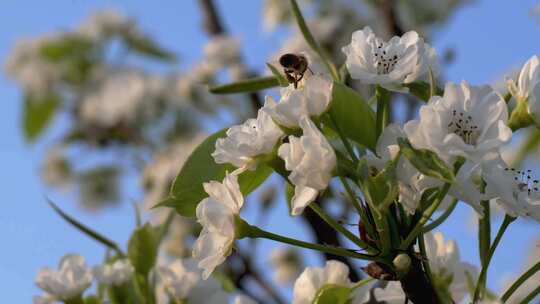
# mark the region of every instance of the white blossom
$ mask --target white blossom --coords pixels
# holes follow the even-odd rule
[[[508,88],[510,92],[515,98],[519,100],[523,100],[531,97],[535,97],[533,91],[536,86],[540,81],[540,60],[538,56],[534,55],[525,63],[521,69],[517,78],[517,82],[510,78],[507,79]]]
[[[445,86],[444,96],[435,96],[431,98],[428,104],[421,107],[419,119],[410,121],[405,124],[404,130],[412,145],[416,148],[422,148],[431,150],[437,153],[441,158],[450,163],[455,156],[462,156],[475,162],[479,162],[487,153],[497,151],[502,145],[510,140],[512,132],[506,124],[508,116],[507,107],[503,98],[488,86],[471,86],[464,81],[459,85],[449,82]]]
[[[61,39],[61,34],[54,34],[35,38],[31,38],[18,40],[7,58],[5,65],[5,71],[8,76],[20,84],[25,90],[35,94],[41,94],[46,92],[51,89],[61,76],[61,68],[43,58],[41,50],[43,45]]]
[[[496,156],[486,160],[483,164],[483,177],[486,183],[486,193],[494,197],[496,201],[507,214],[513,217],[523,216],[532,218],[540,222],[540,202],[539,181],[533,177],[531,170],[518,170],[513,168],[509,168],[503,160]]]
[[[229,65],[230,65],[239,61],[240,53],[240,41],[236,38],[224,35],[219,35],[212,38],[205,46],[203,50],[203,53],[206,61],[217,70]]]
[[[136,70],[119,70],[117,71],[108,71],[103,77],[101,86],[94,91],[88,94],[83,98],[80,110],[80,115],[83,121],[90,123],[97,124],[109,127],[121,122],[128,123],[133,123],[139,119],[146,119],[155,116],[158,108],[155,99],[160,96],[165,89],[166,83],[161,77],[153,77]]]
[[[400,157],[396,167],[396,176],[398,180],[399,194],[399,201],[408,213],[413,214],[416,210],[419,204],[423,191],[429,188],[441,185],[440,181],[422,174],[404,157]],[[397,138],[405,138],[406,136],[399,124],[389,124],[381,134],[377,142],[376,149],[377,156],[368,155],[367,159],[369,165],[374,167],[378,170],[384,169],[388,162],[395,159],[399,151],[399,146],[397,142]]]
[[[344,287],[351,287],[351,282],[348,277],[349,273],[349,269],[346,265],[339,261],[331,260],[332,261],[327,261],[325,267],[307,267],[296,281],[294,285],[293,296],[293,304],[311,304],[319,291],[322,288],[326,285],[331,284]]]
[[[516,98],[517,102],[528,102],[527,107],[528,113],[532,116],[536,123],[540,123],[540,60],[538,56],[534,55],[525,63],[520,72],[517,79],[517,83],[512,79],[507,79],[509,91]]]
[[[376,287],[373,291],[373,295],[374,299],[378,302],[383,302],[387,304],[401,304],[405,303],[406,297],[402,289],[401,284],[397,281],[388,281],[385,287]],[[369,292],[364,297],[359,300],[353,302],[353,304],[360,304],[369,303]]]
[[[228,303],[228,295],[223,289],[220,283],[214,278],[209,278],[206,280],[202,280],[201,271],[197,266],[197,261],[190,259],[183,260],[177,259],[171,262],[161,264],[157,267],[158,279],[157,292],[157,303],[162,304],[171,303],[172,300],[186,301],[191,304],[219,304]]]
[[[70,300],[81,296],[83,292],[91,286],[93,278],[91,269],[87,266],[84,257],[77,255],[71,254],[63,257],[60,262],[58,271],[46,267],[39,270],[35,280],[35,284],[51,296],[59,300]]]
[[[439,282],[438,288],[443,288],[448,281],[452,282],[447,288],[453,300],[458,304],[468,293],[468,276],[475,281],[477,274],[477,269],[472,265],[465,262],[461,262],[460,257],[459,249],[456,242],[452,240],[445,242],[442,233],[438,232],[434,234],[430,233],[425,234],[426,256],[430,266],[431,271],[436,283]]]
[[[88,17],[78,28],[76,32],[90,39],[95,40],[105,38],[115,33],[132,31],[136,30],[134,22],[119,12],[114,10],[109,10],[96,11]]]
[[[373,32],[370,27],[366,27],[353,33],[350,45],[346,46],[342,49],[346,56],[346,66],[352,78],[357,79],[367,84],[377,84],[391,90],[406,90],[401,86],[419,80],[426,80],[430,69],[431,69],[435,76],[438,72],[438,65],[435,50],[413,31],[407,32],[400,37],[394,36],[387,42],[376,36]]]
[[[110,264],[101,265],[94,268],[94,275],[98,282],[106,285],[113,286],[119,286],[126,283],[130,281],[132,277],[134,272],[134,268],[128,259],[119,259]]]
[[[298,215],[302,213],[304,208],[316,198],[319,191],[324,190],[332,177],[332,172],[336,166],[336,155],[331,145],[313,122],[309,118],[305,117],[300,122],[300,126],[303,130],[303,134],[300,138],[293,136],[289,136],[289,143],[282,144],[278,150],[278,154],[285,162],[285,168],[291,172],[289,179],[295,186],[295,192],[291,202],[292,206],[291,215]]]
[[[256,165],[253,160],[258,156],[271,153],[279,139],[284,135],[280,128],[276,125],[272,119],[264,110],[260,109],[256,119],[249,119],[241,125],[233,126],[227,130],[225,138],[219,138],[215,145],[216,149],[212,154],[216,163],[221,164],[226,163],[230,163],[239,168],[244,167],[254,168]]]
[[[300,274],[302,270],[302,261],[300,256],[297,251],[289,247],[280,247],[272,250],[270,257],[270,261],[274,269],[274,279],[278,284],[284,285],[294,281]]]
[[[325,76],[321,75],[305,75],[304,79],[296,90],[293,84],[281,89],[281,98],[278,104],[272,97],[266,96],[265,106],[261,109],[270,115],[278,124],[291,128],[295,128],[299,126],[300,120],[304,117],[312,117],[321,115],[327,108],[330,102],[332,87],[332,81]]]
[[[203,228],[193,248],[193,256],[198,262],[198,266],[204,270],[202,275],[204,279],[207,279],[216,267],[225,261],[226,257],[231,253],[233,244],[235,239],[235,218],[238,214],[244,202],[238,183],[236,174],[227,174],[222,183],[212,181],[208,183],[204,183],[204,189],[208,193],[209,197],[202,200],[197,207],[196,212],[197,219]]]
[[[165,266],[160,266],[158,269],[159,277],[168,295],[175,299],[187,299],[190,292],[200,280],[200,272],[192,260],[192,263],[185,266],[183,260],[178,259],[173,262]]]
[[[33,304],[51,304],[57,302],[55,297],[50,295],[46,293],[45,293],[41,295],[34,296],[32,300]]]

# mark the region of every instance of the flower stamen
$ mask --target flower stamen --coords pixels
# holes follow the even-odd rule
[[[453,110],[451,122],[447,125],[449,132],[453,133],[457,135],[467,144],[471,145],[475,145],[477,141],[480,132],[477,125],[475,125],[473,121],[472,116],[466,115],[462,112],[458,112],[455,110]]]

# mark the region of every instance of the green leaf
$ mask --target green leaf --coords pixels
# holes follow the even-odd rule
[[[352,289],[350,288],[333,284],[328,284],[320,288],[315,297],[313,304],[347,304],[351,303],[350,297],[351,295]]]
[[[195,216],[195,211],[197,206],[200,201],[208,196],[203,187],[203,183],[211,181],[217,181],[221,182],[225,176],[226,172],[232,172],[236,169],[232,165],[226,164],[216,164],[211,154],[215,149],[215,143],[218,138],[226,136],[226,128],[209,137],[196,148],[186,161],[175,180],[171,190],[170,197],[158,204],[157,206],[166,206],[175,208],[178,213],[184,216],[191,217]],[[272,172],[271,168],[263,164],[259,164],[256,170],[252,171],[248,170],[241,174],[238,179],[241,192],[245,195],[250,193],[266,180]]]
[[[90,53],[94,52],[93,43],[89,40],[81,36],[75,35],[69,35],[61,39],[57,39],[43,43],[40,47],[40,53],[43,58],[49,61],[53,62],[57,62],[79,58],[86,56]]]
[[[420,99],[427,102],[430,98],[431,94],[433,93],[438,96],[442,96],[444,92],[441,88],[437,87],[431,88],[433,87],[429,84],[431,83],[423,82],[416,82],[404,85],[404,86],[408,88],[409,88],[409,92]]]
[[[333,128],[339,128],[342,133],[348,138],[374,151],[376,144],[376,140],[375,131],[376,127],[375,120],[375,115],[373,111],[363,99],[360,95],[350,88],[334,81],[332,93],[332,99],[329,110],[329,114],[333,120],[329,125]]]
[[[294,195],[295,191],[295,189],[291,184],[287,182],[285,188],[285,195],[289,214],[292,214],[292,199]]]
[[[266,76],[264,77],[260,77],[243,80],[229,84],[214,87],[210,88],[210,92],[216,94],[227,94],[240,93],[253,92],[278,86],[280,85],[280,80],[273,76]]]
[[[96,296],[95,295],[91,295],[84,298],[84,304],[100,304],[102,303],[100,299]]]
[[[58,206],[51,201],[52,200],[47,199],[49,204],[55,212],[67,222],[86,235],[113,250],[120,256],[125,256],[125,255],[116,243],[81,223],[61,210]]]
[[[400,158],[397,158],[388,163],[384,169],[380,171],[374,176],[368,176],[366,181],[367,191],[369,191],[369,197],[374,205],[382,212],[386,212],[387,209],[397,196],[399,193],[399,189],[396,174],[396,165]]]
[[[289,83],[285,77],[285,76],[282,75],[278,69],[271,64],[270,63],[266,63],[267,66],[271,71],[274,76],[278,81],[279,85],[282,87],[286,87],[290,84]]]
[[[159,243],[157,237],[155,230],[151,225],[147,223],[142,227],[135,229],[128,242],[128,257],[135,269],[137,273],[146,278],[156,261]]]
[[[425,175],[436,178],[449,183],[453,182],[455,178],[453,171],[446,165],[444,161],[439,158],[435,152],[425,149],[415,149],[405,138],[398,138],[398,142],[401,154],[407,158],[415,168]]]
[[[48,93],[42,96],[38,96],[33,94],[27,94],[24,99],[23,120],[23,130],[25,138],[28,142],[33,142],[40,136],[48,125],[52,120],[60,103],[60,97],[53,93]]]
[[[175,61],[176,59],[174,54],[166,50],[150,38],[142,35],[138,34],[128,34],[124,35],[125,41],[130,48],[137,53],[158,59],[166,61]]]

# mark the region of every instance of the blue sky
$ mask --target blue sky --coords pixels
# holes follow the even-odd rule
[[[85,213],[72,203],[75,198],[59,193],[53,193],[40,182],[39,166],[48,142],[54,139],[55,131],[63,127],[59,121],[35,146],[27,145],[21,137],[20,126],[21,91],[2,74],[0,78],[0,93],[3,109],[0,113],[0,183],[3,195],[0,216],[0,235],[2,242],[0,253],[0,283],[3,303],[30,303],[32,295],[39,292],[32,282],[38,267],[56,265],[59,258],[67,252],[76,252],[85,256],[91,264],[99,263],[103,255],[102,247],[81,235],[59,219],[46,205],[44,196],[51,196],[63,209],[124,245],[133,226],[132,209],[128,202],[104,212],[93,214]],[[68,28],[78,23],[91,11],[102,8],[115,8],[138,19],[145,30],[165,45],[180,55],[182,68],[197,59],[206,39],[201,29],[198,8],[194,0],[156,2],[143,0],[122,1],[84,0],[29,1],[4,0],[0,6],[0,61],[4,61],[15,41],[21,37],[41,35],[57,29]],[[489,83],[510,68],[519,65],[534,54],[540,53],[540,26],[529,15],[529,10],[536,4],[533,0],[520,1],[484,0],[465,7],[450,20],[449,25],[435,35],[434,46],[441,50],[446,47],[456,48],[457,56],[453,65],[446,70],[446,76],[453,81],[469,80],[473,84]],[[278,47],[279,36],[264,34],[260,21],[261,1],[220,0],[219,6],[229,31],[244,42],[243,54],[251,66],[262,67],[267,55]],[[490,286],[497,287],[501,279],[519,267],[531,237],[539,232],[538,225],[518,222],[511,227],[493,261]],[[477,264],[475,232],[470,226],[470,208],[461,205],[443,227],[448,238],[458,239],[463,258]],[[305,238],[304,228],[296,221],[287,216],[284,208],[279,208],[268,215],[267,221],[273,231]],[[275,244],[263,242],[259,248],[263,256]],[[247,208],[247,218],[253,215],[253,208]],[[140,193],[132,180],[133,193]],[[318,262],[310,255],[309,262]]]

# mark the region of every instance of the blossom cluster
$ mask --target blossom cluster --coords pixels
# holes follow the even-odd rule
[[[157,258],[158,262],[141,279],[129,259],[112,260],[91,270],[80,255],[68,255],[62,259],[58,270],[42,269],[35,282],[46,294],[35,298],[35,303],[69,302],[79,299],[95,280],[110,289],[149,284],[158,303],[230,303],[230,295],[224,288],[220,266],[234,253],[236,240],[243,238],[266,238],[327,253],[372,261],[363,269],[374,278],[352,282],[348,264],[330,259],[324,267],[308,267],[302,271],[302,260],[296,252],[286,249],[273,252],[270,261],[276,269],[275,281],[283,285],[294,282],[292,303],[314,303],[328,295],[345,297],[344,303],[360,304],[373,302],[404,303],[410,298],[403,280],[411,267],[422,267],[438,297],[452,303],[499,303],[490,296],[478,296],[488,263],[482,262],[482,269],[462,260],[456,241],[446,241],[440,232],[430,232],[441,222],[426,223],[436,211],[443,211],[442,222],[458,201],[469,205],[482,221],[490,218],[489,209],[494,203],[506,213],[505,223],[519,217],[540,221],[540,183],[531,170],[513,168],[502,156],[501,148],[510,142],[515,131],[529,126],[540,127],[540,60],[536,55],[525,63],[516,79],[507,78],[508,93],[505,97],[488,85],[448,82],[439,88],[439,60],[436,50],[414,30],[384,41],[368,26],[353,33],[349,44],[341,48],[344,66],[339,76],[315,60],[317,50],[304,50],[310,64],[300,80],[280,88],[278,97],[267,95],[256,117],[231,127],[212,144],[211,158],[221,174],[189,188],[190,193],[197,197],[196,188],[202,185],[202,195],[193,205],[194,215],[202,228],[192,246],[186,246],[185,239],[196,230],[192,221],[163,213],[154,218],[156,226],[167,227],[162,246],[169,256]],[[220,71],[227,69],[234,80],[247,76],[241,61],[239,40],[223,35],[212,37],[204,51],[204,58],[184,77],[155,77],[142,71],[98,69],[94,75],[101,83],[98,90],[85,94],[77,110],[84,123],[108,127],[121,123],[132,124],[155,117],[154,108],[147,100],[175,99],[169,95],[171,88],[183,97],[195,99],[206,92],[199,85],[210,81]],[[360,248],[348,249],[322,244],[313,244],[273,234],[248,224],[241,216],[248,192],[243,178],[264,168],[272,169],[283,178],[291,192],[288,200],[290,215],[302,216],[308,207]],[[357,92],[345,86],[353,82],[373,87],[377,104],[375,123],[373,145],[353,141],[351,134],[359,134],[366,130],[344,130],[332,111],[344,89],[352,96]],[[147,195],[144,205],[149,208],[167,195],[168,186],[185,163],[190,161],[186,154],[202,141],[197,137],[189,142],[179,142],[155,157],[154,163],[147,166],[143,182]],[[8,61],[8,73],[31,91],[46,91],[59,77],[50,63],[38,60],[39,55],[22,53]],[[335,177],[339,179],[360,217],[359,236],[354,235],[319,207]],[[132,22],[114,14],[95,15],[78,30],[79,35],[94,40],[103,39],[115,32],[138,33]],[[406,94],[424,99],[417,118],[401,123],[388,121],[384,98],[393,94]],[[47,177],[51,183],[64,184],[72,173],[61,156],[52,154],[47,164],[51,169]],[[267,21],[270,30],[291,16],[283,15],[277,2],[266,1],[273,11]],[[339,27],[339,19],[327,18],[318,34],[330,40]],[[233,301],[238,304],[251,304],[256,302],[240,293]],[[38,69],[48,77],[35,78],[31,69]],[[372,106],[357,98],[369,113],[373,112]],[[191,258],[185,258],[187,247],[192,247]],[[369,271],[370,266],[378,267],[379,275]],[[305,48],[304,40],[291,48]],[[418,87],[424,88],[426,94],[417,94]],[[180,199],[172,193],[169,200]],[[35,53],[38,45],[28,49]]]
[[[540,197],[538,183],[529,170],[517,170],[509,167],[500,157],[500,148],[511,140],[513,127],[505,98],[489,86],[476,86],[464,81],[460,83],[447,82],[441,94],[433,94],[420,109],[418,118],[405,123],[388,125],[379,137],[375,151],[366,156],[368,164],[376,172],[383,171],[389,163],[397,160],[396,171],[399,195],[397,200],[411,216],[418,211],[427,190],[442,187],[446,182],[421,171],[414,162],[400,154],[400,141],[406,139],[414,149],[434,152],[447,167],[452,168],[457,162],[461,163],[439,209],[446,210],[452,197],[469,204],[481,217],[485,216],[483,203],[491,200],[501,206],[510,217],[529,217],[540,221]],[[194,251],[205,278],[230,255],[235,239],[241,237],[235,227],[244,200],[238,182],[238,176],[273,158],[282,161],[286,174],[279,172],[294,188],[290,209],[292,215],[299,215],[328,187],[331,180],[337,173],[338,158],[335,148],[324,131],[325,125],[324,118],[332,102],[333,82],[328,75],[313,72],[305,74],[299,86],[295,83],[281,89],[279,103],[270,95],[256,117],[229,129],[224,137],[217,140],[213,156],[216,163],[232,165],[237,168],[233,173],[228,173],[222,183],[213,181],[203,185],[209,196],[197,206],[197,217],[203,228]],[[353,33],[350,45],[343,48],[350,78],[393,92],[406,93],[410,91],[410,84],[429,81],[434,86],[438,73],[437,52],[414,31],[386,41],[376,36],[368,26]],[[447,291],[456,303],[463,300],[468,290],[465,283],[469,278],[476,278],[478,272],[472,265],[460,262],[455,241],[445,244],[441,234],[427,234],[427,254],[436,285]],[[295,303],[310,303],[324,282],[351,287],[346,270],[333,269],[326,274],[326,268],[343,268],[338,262],[329,262],[325,269],[307,269],[295,284]],[[517,82],[508,81],[510,92],[519,104],[527,102],[527,113],[534,121],[537,98],[540,98],[540,77],[537,57],[533,57],[522,69]],[[387,293],[404,300],[404,294],[394,290],[394,283],[376,292],[383,300]],[[342,273],[342,278],[335,277]]]

